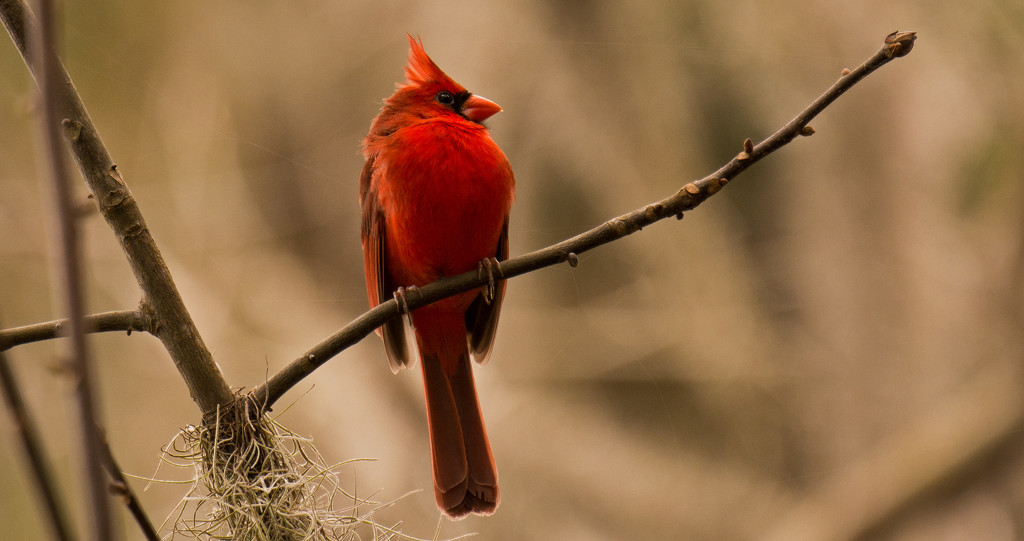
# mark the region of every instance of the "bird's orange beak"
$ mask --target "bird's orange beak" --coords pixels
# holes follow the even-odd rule
[[[481,122],[503,110],[499,105],[485,98],[475,95],[471,95],[464,103],[462,110],[462,114],[468,119],[475,122]]]

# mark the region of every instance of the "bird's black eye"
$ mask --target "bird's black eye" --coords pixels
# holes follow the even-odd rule
[[[453,94],[447,91],[442,91],[437,94],[435,99],[439,103],[445,106],[452,106],[455,102],[455,98]]]

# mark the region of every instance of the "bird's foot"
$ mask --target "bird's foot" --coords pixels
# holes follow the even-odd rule
[[[483,298],[487,304],[491,303],[495,296],[496,286],[495,271],[500,278],[504,278],[499,263],[496,258],[491,257],[481,260],[478,264],[478,278],[483,278],[485,274],[487,278],[487,284],[482,287]]]
[[[419,294],[419,289],[415,286],[409,286],[408,288],[404,287],[399,287],[394,293],[394,297],[399,307],[400,312],[404,315],[410,328],[414,328],[412,314],[408,304],[407,295],[412,292]]]

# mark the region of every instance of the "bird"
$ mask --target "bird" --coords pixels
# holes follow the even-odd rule
[[[422,41],[408,35],[409,50],[404,83],[397,83],[395,92],[385,100],[361,146],[366,161],[360,177],[361,235],[366,283],[371,308],[424,284],[476,269],[493,273],[494,262],[508,259],[509,214],[515,197],[515,180],[509,160],[491,137],[484,121],[502,110],[495,102],[471,93],[443,72],[425,52]],[[491,515],[500,502],[497,471],[481,411],[470,359],[484,365],[491,353],[506,287],[503,279],[477,290],[471,290],[412,311],[409,318],[422,370],[435,501],[440,511],[453,520],[472,514]],[[403,318],[394,318],[378,328],[392,372],[414,367]]]

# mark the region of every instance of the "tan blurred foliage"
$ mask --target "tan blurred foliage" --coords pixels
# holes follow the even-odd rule
[[[813,123],[817,131],[751,169],[682,222],[667,222],[581,257],[579,267],[542,270],[511,282],[494,356],[476,375],[502,481],[503,503],[495,516],[442,524],[442,538],[475,531],[484,539],[844,539],[860,533],[874,539],[1024,539],[1024,462],[1020,457],[1024,242],[1024,54],[1024,9],[1020,2],[731,2],[303,2],[64,2],[65,62],[115,160],[138,199],[200,329],[232,385],[249,388],[365,309],[356,199],[360,138],[402,72],[406,32],[419,35],[437,63],[465,86],[506,108],[489,123],[517,173],[518,199],[512,218],[512,254],[537,249],[670,193],[733,157],[745,137],[760,141],[793,116],[839,76],[872,54],[893,29],[920,32],[914,53],[870,76]],[[358,495],[387,500],[421,489],[377,518],[428,539],[436,528],[419,373],[392,376],[375,337],[340,355],[279,403],[280,422],[313,438],[329,461],[375,456],[341,471]],[[0,319],[9,326],[53,319],[47,208],[38,179],[30,81],[12,44],[0,48]],[[151,476],[163,446],[179,428],[200,418],[160,343],[148,335],[93,336],[106,425],[115,451],[128,473]],[[68,383],[57,370],[61,349],[49,343],[18,347],[10,354],[70,495],[76,495],[76,450],[68,447]],[[139,292],[107,225],[94,216],[86,240],[90,311],[133,308]],[[45,531],[6,418],[0,415],[0,521],[5,539],[38,539]],[[181,486],[157,484],[141,496],[158,523],[183,495]],[[164,467],[157,477],[186,476]]]

